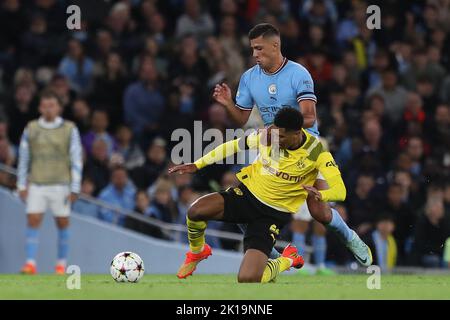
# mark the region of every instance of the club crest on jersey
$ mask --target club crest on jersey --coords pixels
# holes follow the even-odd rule
[[[300,159],[302,160],[299,160],[296,164],[299,169],[303,169],[305,166],[304,159]]]
[[[272,94],[276,94],[277,89],[275,84],[271,84],[268,88],[269,93]]]

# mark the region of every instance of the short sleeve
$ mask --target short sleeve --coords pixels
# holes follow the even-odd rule
[[[248,83],[248,73],[246,72],[241,76],[238,88],[236,95],[236,106],[242,109],[247,110],[251,110],[253,107],[253,100],[251,96],[250,89]]]
[[[309,72],[305,68],[301,67],[294,73],[293,78],[293,84],[296,94],[297,102],[304,100],[312,100],[317,102],[317,98],[314,92],[314,85],[313,80]]]

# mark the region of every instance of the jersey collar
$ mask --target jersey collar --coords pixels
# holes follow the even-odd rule
[[[266,71],[262,68],[260,69],[267,75],[274,75],[281,71],[284,67],[287,64],[288,60],[285,56],[282,64],[278,69],[271,73]]]

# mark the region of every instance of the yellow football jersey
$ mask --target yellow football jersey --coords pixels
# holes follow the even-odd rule
[[[237,173],[238,179],[263,203],[278,210],[292,213],[296,213],[306,199],[308,194],[302,185],[313,186],[319,170],[326,180],[340,175],[340,172],[331,154],[325,150],[320,140],[304,130],[303,132],[306,136],[306,140],[301,147],[296,150],[278,149],[262,145],[259,140],[261,135],[255,133],[247,136],[246,141],[247,147],[251,149],[258,148],[259,154],[254,162]]]

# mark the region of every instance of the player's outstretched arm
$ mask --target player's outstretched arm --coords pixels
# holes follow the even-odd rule
[[[179,172],[179,174],[188,173],[193,173],[202,168],[209,165],[220,161],[236,153],[243,149],[239,146],[241,138],[232,140],[220,145],[193,163],[187,164],[178,165],[173,167],[168,170],[169,174],[172,173]]]
[[[251,110],[244,110],[237,107],[234,102],[232,98],[231,90],[226,83],[217,84],[214,89],[213,98],[219,103],[223,105],[226,109],[230,117],[233,122],[240,126],[244,126],[247,122],[250,116]]]

